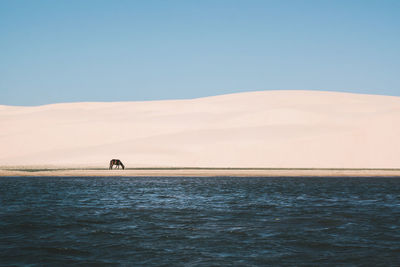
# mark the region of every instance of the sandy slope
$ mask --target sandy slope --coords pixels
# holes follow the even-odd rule
[[[310,168],[400,168],[400,97],[394,97],[311,91],[267,91],[235,94],[189,100],[99,103],[73,103],[28,107],[0,106],[0,165],[67,165],[106,166],[111,158],[120,158],[128,167],[147,166],[239,167]]]

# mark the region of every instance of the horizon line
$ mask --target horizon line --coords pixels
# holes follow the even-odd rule
[[[336,91],[334,90],[327,90],[311,89],[307,90],[303,89],[268,89],[264,90],[244,91],[237,92],[203,96],[190,98],[171,98],[159,99],[137,100],[133,100],[111,101],[85,101],[87,100],[80,101],[76,101],[56,102],[34,105],[9,105],[0,103],[0,107],[39,107],[52,105],[65,104],[93,103],[119,103],[142,102],[151,102],[174,101],[180,101],[193,100],[231,95],[246,94],[266,92],[288,91],[293,92],[305,92],[328,93],[335,93],[342,94],[357,95],[391,97],[400,97],[400,95],[393,95],[374,93],[358,93],[341,90]]]

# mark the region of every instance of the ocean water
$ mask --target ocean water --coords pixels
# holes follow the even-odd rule
[[[4,177],[0,179],[0,266],[56,266],[69,265],[86,266],[90,265],[125,266],[336,266],[400,266],[400,178],[220,178],[187,178],[89,177],[85,178],[35,177],[18,178]]]

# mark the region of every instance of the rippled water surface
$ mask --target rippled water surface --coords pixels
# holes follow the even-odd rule
[[[400,266],[400,179],[392,178],[160,178],[99,177],[77,178],[44,177],[4,178],[0,179],[0,265],[83,265],[200,266],[222,265],[227,266],[301,265]]]

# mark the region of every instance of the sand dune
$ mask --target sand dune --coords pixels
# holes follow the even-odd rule
[[[30,107],[0,106],[0,165],[6,166],[21,165],[43,165],[106,166],[111,158],[119,158],[129,167],[169,167],[173,166],[210,167],[313,168],[400,168],[400,97],[396,97],[313,91],[265,91],[261,92],[242,93],[187,100],[98,103],[69,103]]]

